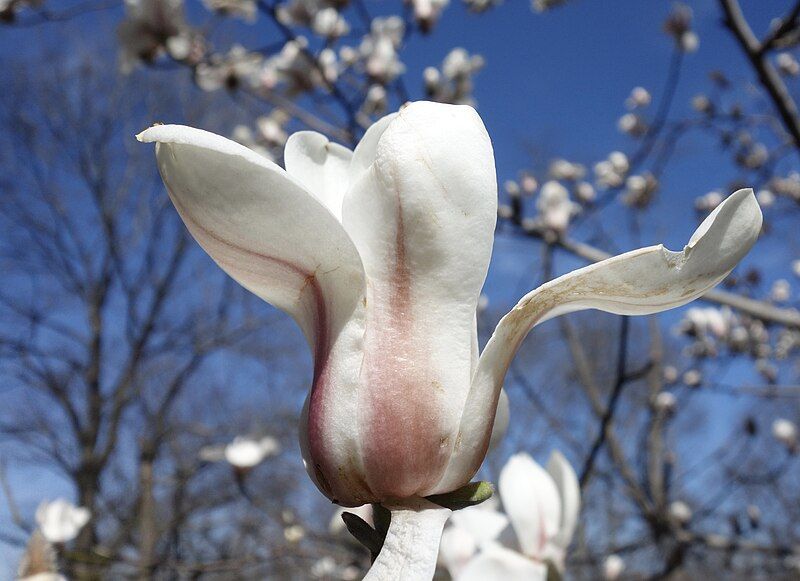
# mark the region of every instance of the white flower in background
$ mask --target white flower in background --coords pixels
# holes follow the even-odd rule
[[[470,11],[477,13],[480,13],[490,9],[503,3],[503,0],[464,0],[465,3]]]
[[[517,552],[503,547],[498,544],[489,544],[460,571],[459,581],[481,581],[489,579],[543,581],[547,578],[547,564],[551,565],[563,574],[566,551],[572,539],[580,510],[580,490],[578,481],[573,469],[561,454],[556,451],[551,454],[546,471],[528,455],[523,453],[512,456],[501,471],[498,488],[505,511],[515,532],[521,552]]]
[[[372,21],[370,33],[364,37],[359,47],[360,56],[364,63],[364,67],[368,75],[376,82],[383,84],[390,82],[404,72],[405,66],[400,60],[398,52],[405,30],[405,25],[399,16],[377,17]]]
[[[762,208],[766,208],[770,207],[774,205],[776,199],[775,195],[770,190],[766,189],[762,189],[757,192],[757,199],[759,203]]]
[[[770,299],[775,302],[786,302],[790,300],[791,296],[791,286],[788,280],[784,279],[778,279],[773,284],[770,291]]]
[[[223,88],[234,89],[244,84],[253,85],[263,63],[263,57],[257,53],[250,52],[241,45],[233,45],[226,54],[217,53],[212,55],[209,61],[198,65],[195,74],[196,81],[201,90],[212,91]]]
[[[372,84],[368,90],[361,108],[362,113],[368,116],[379,115],[384,114],[388,107],[388,95],[385,87],[379,84]]]
[[[609,154],[607,159],[597,163],[594,167],[595,178],[599,187],[604,188],[616,188],[622,185],[629,170],[629,162],[627,157],[623,152],[614,151]]]
[[[289,2],[281,4],[276,7],[276,16],[279,22],[287,26],[303,26],[307,27],[320,36],[331,39],[337,38],[348,33],[350,29],[349,25],[336,8],[336,2],[325,0],[290,0]]]
[[[663,391],[658,393],[655,399],[655,407],[659,412],[666,413],[671,413],[675,410],[677,402],[676,396],[672,393],[667,391]]]
[[[698,211],[705,212],[709,212],[716,208],[724,199],[722,194],[717,191],[711,191],[695,199],[695,207]]]
[[[628,108],[631,109],[646,108],[651,102],[652,98],[650,93],[644,87],[638,86],[631,90],[631,92],[625,103]]]
[[[426,93],[431,99],[442,103],[463,104],[474,105],[473,92],[473,76],[484,67],[485,61],[481,55],[470,55],[464,48],[453,48],[442,62],[441,71],[433,67],[427,67],[423,74]]]
[[[797,259],[792,261],[792,270],[795,276],[800,277],[800,259]]]
[[[685,372],[682,377],[682,380],[685,385],[689,387],[699,387],[702,383],[703,379],[702,375],[700,371],[695,369],[690,369]]]
[[[619,131],[635,138],[641,137],[646,134],[648,130],[648,126],[644,118],[640,114],[633,112],[628,112],[621,116],[618,121],[617,124]]]
[[[577,181],[583,179],[586,173],[586,170],[584,166],[580,164],[571,162],[565,159],[556,159],[550,162],[548,173],[550,178],[554,180]]]
[[[568,1],[566,0],[531,0],[532,9],[537,12],[544,12],[562,5]]]
[[[769,151],[765,145],[761,143],[748,142],[736,155],[736,162],[741,166],[748,169],[755,170],[763,167],[769,158]]]
[[[692,9],[688,6],[682,3],[675,3],[671,12],[663,26],[664,30],[668,35],[672,36],[678,48],[687,53],[696,51],[699,45],[699,38],[695,32],[691,29],[693,14]]]
[[[166,51],[173,59],[186,61],[199,60],[200,55],[196,51],[202,51],[199,39],[185,22],[183,0],[125,0],[125,19],[117,30],[120,43],[120,66],[123,72],[129,73],[138,62],[151,62]]]
[[[87,508],[76,506],[64,499],[60,498],[51,502],[43,501],[37,509],[35,517],[38,527],[45,539],[51,543],[65,543],[74,539],[80,531],[89,521],[91,514]]]
[[[732,314],[729,310],[723,310],[713,307],[693,307],[687,310],[682,323],[682,331],[699,336],[701,335],[712,334],[718,338],[726,337],[730,329]]]
[[[580,211],[580,206],[570,200],[568,189],[559,182],[552,180],[542,184],[536,203],[539,219],[545,227],[559,233],[565,232],[572,217]]]
[[[668,509],[669,516],[677,523],[682,526],[686,525],[692,520],[693,513],[688,504],[683,501],[678,500],[670,503]]]
[[[611,554],[604,559],[603,564],[603,576],[606,581],[616,581],[621,576],[625,569],[625,562],[619,555]]]
[[[713,112],[714,108],[712,103],[708,97],[702,94],[698,94],[693,97],[691,103],[694,110],[700,113],[709,114]]]
[[[535,193],[539,186],[537,179],[531,174],[524,171],[520,179],[520,183],[521,189],[523,194],[527,195],[531,195]]]
[[[574,188],[574,192],[577,199],[582,203],[587,204],[593,202],[596,198],[596,191],[590,182],[582,181],[576,184]]]
[[[675,367],[671,365],[668,365],[664,367],[663,373],[663,377],[666,384],[673,384],[677,382],[679,373]]]
[[[300,525],[295,524],[285,527],[283,532],[285,540],[290,543],[296,543],[302,540],[305,536],[305,529]]]
[[[777,418],[772,425],[772,436],[791,451],[796,451],[798,444],[798,433],[796,425],[788,419],[782,418]]]
[[[450,0],[407,0],[412,6],[415,19],[423,32],[429,32],[436,23],[441,15],[442,11],[448,6]]]
[[[256,0],[202,0],[207,9],[225,16],[237,17],[249,22],[255,21],[257,15]]]
[[[319,54],[315,63],[313,55],[308,52],[308,41],[305,37],[299,36],[293,40],[286,42],[279,53],[266,59],[256,77],[255,85],[266,89],[271,90],[282,84],[287,85],[287,94],[292,95],[311,90],[326,83],[335,81],[338,75],[338,66],[335,52],[330,49],[323,49]]]
[[[776,60],[778,69],[782,75],[794,77],[800,75],[800,65],[794,55],[788,52],[782,52],[777,55]]]
[[[493,498],[480,505],[456,511],[452,514],[448,525],[443,532],[439,552],[439,563],[447,569],[453,579],[461,579],[461,574],[477,553],[496,541],[500,535],[508,526],[509,520],[506,515],[497,511],[496,502],[492,502]]]
[[[262,462],[268,457],[274,456],[280,453],[280,444],[274,437],[268,436],[256,438],[237,436],[234,440],[226,445],[207,446],[202,448],[199,455],[201,459],[208,462],[225,461],[235,468],[243,470],[251,469]]]
[[[654,195],[658,189],[659,184],[656,178],[650,172],[646,172],[640,175],[632,175],[627,178],[625,182],[626,189],[620,199],[622,203],[628,206],[641,209],[647,207],[653,199]]]
[[[169,194],[191,233],[222,268],[252,292],[292,315],[301,328],[314,355],[314,378],[301,418],[301,449],[311,478],[326,497],[345,507],[384,502],[392,512],[391,527],[368,580],[396,578],[400,569],[411,578],[431,578],[435,565],[439,538],[450,511],[419,499],[456,490],[468,483],[483,462],[501,406],[503,381],[516,351],[533,326],[563,313],[593,308],[620,314],[649,314],[686,304],[724,279],[755,242],[761,227],[761,212],[751,190],[738,190],[704,220],[682,251],[672,252],[659,245],[635,250],[562,276],[529,293],[501,320],[480,356],[476,353],[476,307],[489,264],[497,214],[497,186],[491,142],[478,114],[470,107],[416,101],[372,125],[353,152],[313,132],[297,132],[286,141],[285,170],[234,141],[190,127],[158,124],[137,136],[140,141],[157,143],[155,155]],[[510,518],[515,517],[500,483]],[[538,547],[540,538],[520,542]],[[411,551],[406,535],[415,538]],[[548,546],[559,546],[561,535]]]

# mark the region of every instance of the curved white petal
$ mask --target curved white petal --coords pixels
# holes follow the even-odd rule
[[[486,549],[480,553],[466,565],[455,581],[547,581],[547,567],[542,563],[533,561],[516,552],[497,545]]]
[[[417,581],[425,579],[432,579],[435,571],[442,531],[451,511],[423,500],[417,509],[392,509],[389,529],[381,551],[363,581]]]
[[[278,166],[247,148],[215,134],[185,126],[161,125],[146,130],[136,137],[143,142],[155,142],[159,168],[172,200],[191,233],[215,261],[238,282],[262,298],[291,315],[298,323],[319,357],[362,299],[365,285],[363,269],[356,248],[334,216],[301,185]]]
[[[570,544],[577,524],[580,511],[580,487],[578,479],[573,468],[562,454],[557,450],[552,452],[547,465],[547,470],[557,487],[561,502],[561,519],[558,533],[552,542],[565,551]]]
[[[436,485],[455,444],[460,413],[469,387],[472,363],[471,343],[478,296],[488,268],[496,216],[496,183],[492,146],[479,116],[469,107],[420,102],[405,106],[398,115],[371,131],[378,136],[373,163],[363,170],[346,195],[343,210],[343,224],[359,250],[369,282],[361,403],[367,478],[371,489],[389,496],[429,495],[454,489]],[[366,144],[356,149],[353,161],[354,169],[371,157],[371,134]],[[471,475],[458,474],[457,485],[465,484]]]
[[[673,252],[660,245],[635,250],[574,271],[547,283],[526,295],[499,323],[480,358],[464,411],[461,427],[461,447],[452,459],[454,463],[470,463],[477,455],[474,450],[486,450],[485,439],[490,432],[501,387],[508,368],[523,339],[534,326],[559,315],[585,309],[596,309],[617,314],[632,315],[652,314],[683,305],[701,296],[727,276],[754,244],[760,232],[762,220],[761,211],[751,189],[743,189],[732,194],[709,215],[692,236],[683,251]]]
[[[349,167],[354,153],[342,145],[331,142],[322,134],[311,131],[302,131],[293,134],[288,138],[284,153],[284,159],[287,172],[301,183],[341,221],[342,201],[349,185]]]
[[[383,117],[371,125],[366,131],[364,135],[357,145],[354,151],[349,170],[350,174],[350,183],[355,183],[358,178],[372,165],[376,157],[379,140],[392,121],[397,117],[398,113],[393,113]]]
[[[451,526],[444,529],[441,540],[438,558],[438,563],[448,570],[452,579],[457,579],[459,574],[472,558],[475,553],[478,549],[476,542],[472,535],[466,530],[457,526]]]
[[[525,555],[542,560],[547,546],[558,533],[561,522],[561,502],[556,484],[548,473],[527,454],[521,452],[511,457],[501,471],[498,486],[504,508],[516,533],[522,551]]]
[[[489,446],[490,451],[496,448],[502,441],[508,429],[510,421],[510,404],[508,396],[504,388],[500,394],[490,439]]]
[[[494,510],[486,509],[479,505],[455,511],[449,520],[455,527],[466,531],[475,542],[476,546],[480,547],[486,543],[495,540],[499,536],[508,525],[509,521],[508,517],[504,514]]]

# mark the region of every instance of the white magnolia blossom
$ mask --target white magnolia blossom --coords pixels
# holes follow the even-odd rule
[[[90,510],[83,507],[77,507],[62,497],[53,501],[43,501],[36,510],[35,518],[38,527],[45,539],[51,543],[65,543],[73,540],[88,522],[91,516]]]
[[[769,159],[769,151],[765,144],[754,142],[749,142],[742,149],[738,151],[735,157],[735,161],[742,167],[752,170],[760,169]]]
[[[625,190],[620,199],[622,203],[628,206],[641,209],[649,205],[658,189],[659,184],[657,179],[650,172],[646,172],[640,175],[632,175],[627,178],[625,182]]]
[[[677,397],[672,393],[667,391],[663,391],[658,393],[655,399],[654,403],[656,410],[657,410],[663,413],[673,413],[677,404]]]
[[[405,71],[405,66],[400,60],[398,50],[402,42],[405,30],[404,20],[397,16],[379,17],[372,20],[370,32],[363,39],[359,47],[358,52],[366,73],[376,82],[383,84],[389,83]]]
[[[503,3],[503,0],[464,0],[464,2],[467,6],[469,10],[473,12],[480,13],[490,9]]]
[[[677,524],[684,526],[691,521],[693,514],[692,510],[686,502],[678,500],[669,503],[668,510],[669,515]]]
[[[478,581],[492,579],[508,581],[543,581],[547,578],[548,564],[563,573],[566,552],[575,530],[580,509],[580,490],[578,481],[573,469],[561,454],[556,451],[551,454],[546,470],[537,464],[528,454],[522,453],[512,456],[501,471],[498,487],[503,506],[516,535],[520,551],[515,551],[491,542],[503,529],[500,522],[493,528],[484,524],[486,534],[492,532],[492,538],[486,538],[477,546],[483,549],[461,569],[456,581]]]
[[[790,300],[791,296],[791,286],[788,280],[784,279],[779,279],[774,281],[770,290],[770,299],[775,302],[786,302]]]
[[[493,546],[502,532],[506,529],[509,523],[508,517],[497,510],[497,504],[493,498],[477,506],[455,511],[452,515],[449,522],[442,535],[439,552],[439,562],[450,574],[452,578],[457,580],[462,579],[462,573],[479,552]]]
[[[363,114],[368,116],[381,115],[385,113],[388,107],[388,94],[386,88],[379,84],[374,84],[369,87],[366,93],[364,101],[361,108]]]
[[[636,138],[641,137],[647,133],[648,129],[648,125],[644,118],[641,114],[634,112],[628,112],[621,116],[618,121],[617,124],[619,131]]]
[[[311,577],[315,578],[328,580],[337,579],[341,581],[355,581],[359,576],[360,572],[357,567],[350,565],[339,565],[334,558],[330,556],[325,556],[314,563],[310,569]]]
[[[773,206],[776,200],[775,194],[771,191],[767,189],[762,189],[757,192],[757,199],[759,203],[762,208],[767,208]]]
[[[302,540],[305,536],[305,529],[301,525],[297,524],[293,524],[284,528],[283,532],[285,540],[290,543],[297,543]]]
[[[433,100],[444,103],[475,105],[472,94],[474,87],[472,77],[483,68],[485,61],[481,55],[470,55],[464,48],[454,48],[446,56],[441,66],[441,71],[433,67],[427,67],[423,72],[426,94]]]
[[[664,24],[664,31],[673,38],[678,48],[687,53],[696,51],[699,45],[699,37],[691,28],[693,17],[693,13],[691,8],[685,4],[676,2],[673,6],[673,9]]]
[[[222,88],[233,89],[237,88],[243,84],[251,85],[259,72],[263,62],[263,58],[259,53],[250,52],[241,45],[233,45],[227,53],[216,53],[212,55],[208,62],[201,63],[196,67],[195,78],[198,85],[201,89],[208,91],[214,91]]]
[[[792,171],[785,177],[776,177],[770,180],[769,185],[770,190],[779,195],[786,197],[795,201],[800,201],[800,172]]]
[[[783,75],[795,77],[800,75],[800,64],[794,56],[794,55],[788,52],[780,52],[775,59],[779,70]]]
[[[337,38],[348,33],[350,29],[349,25],[337,9],[337,3],[330,0],[290,0],[289,2],[281,4],[276,7],[276,18],[283,24],[289,26],[306,26],[319,35],[326,38]]]
[[[795,451],[798,446],[798,431],[794,422],[784,418],[777,418],[772,425],[772,436],[791,451]]]
[[[208,446],[200,449],[200,458],[207,462],[225,461],[235,468],[243,470],[249,470],[262,462],[267,458],[279,454],[281,449],[279,442],[274,437],[268,436],[256,439],[248,437],[239,436],[225,446]]]
[[[285,43],[279,53],[264,60],[263,65],[257,75],[255,84],[268,90],[272,90],[280,85],[285,85],[287,89],[287,94],[292,95],[311,90],[328,82],[334,82],[338,76],[336,53],[330,49],[323,49],[318,56],[316,63],[312,54],[308,50],[308,41],[305,37],[299,36],[294,39]]]
[[[595,178],[598,186],[603,189],[620,187],[624,182],[630,167],[628,157],[623,153],[618,151],[614,151],[609,154],[606,160],[598,162],[594,167]]]
[[[651,102],[652,98],[650,93],[644,87],[638,86],[631,90],[631,92],[625,103],[628,108],[631,109],[646,108]]]
[[[703,378],[702,374],[699,370],[693,369],[685,371],[682,377],[682,380],[685,385],[689,387],[698,387],[702,384]]]
[[[581,181],[574,185],[574,192],[576,197],[581,203],[588,204],[592,202],[596,199],[596,192],[594,186],[589,182],[585,181]]]
[[[120,66],[123,72],[130,72],[139,61],[152,62],[160,55],[165,52],[176,60],[187,61],[199,60],[202,53],[202,47],[198,36],[190,29],[185,20],[183,0],[125,0],[126,19],[119,25],[118,32],[120,44]]]
[[[577,181],[583,179],[586,174],[586,168],[581,164],[571,162],[565,159],[555,159],[550,162],[548,172],[551,179],[556,180]]]
[[[724,279],[755,242],[761,227],[761,212],[751,190],[738,190],[710,214],[680,251],[672,252],[659,245],[635,250],[561,276],[528,293],[501,321],[479,357],[475,311],[490,260],[497,213],[497,186],[491,142],[478,114],[470,107],[416,101],[372,125],[353,152],[312,131],[292,134],[285,147],[285,170],[240,144],[195,128],[159,124],[139,134],[139,140],[156,144],[156,158],[166,189],[192,235],[226,272],[254,293],[290,314],[301,328],[314,355],[314,379],[301,416],[301,448],[310,477],[327,497],[344,507],[383,502],[392,512],[391,527],[367,580],[431,578],[435,565],[439,540],[450,511],[424,500],[427,496],[448,493],[466,485],[479,469],[490,443],[506,372],[523,339],[535,325],[564,313],[593,308],[620,314],[649,314],[686,304]],[[525,537],[523,548],[539,548],[539,539]],[[550,546],[565,546],[561,535]]]
[[[713,113],[714,109],[713,103],[711,101],[707,96],[702,94],[698,94],[693,97],[691,103],[694,110],[700,113],[708,114]]]
[[[438,20],[442,12],[449,4],[449,0],[406,0],[411,4],[415,19],[423,32],[429,32]]]
[[[698,211],[705,212],[709,212],[716,208],[724,199],[722,193],[715,191],[711,191],[695,199],[695,207]]]
[[[248,22],[252,22],[256,19],[257,9],[255,0],[202,0],[207,9],[218,13],[222,15],[240,18]]]
[[[566,0],[531,0],[531,5],[533,10],[537,12],[544,12],[562,5],[568,1]]]
[[[603,562],[603,576],[606,581],[615,581],[620,578],[625,569],[625,562],[618,554],[611,554],[606,557]]]
[[[580,211],[581,207],[570,200],[568,189],[557,181],[552,180],[542,184],[536,203],[539,219],[545,227],[558,233],[565,232],[572,217]]]

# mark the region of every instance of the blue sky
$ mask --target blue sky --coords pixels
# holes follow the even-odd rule
[[[421,72],[428,65],[438,65],[452,47],[461,46],[486,58],[486,67],[476,78],[475,97],[494,144],[498,174],[501,181],[534,164],[540,168],[551,156],[563,156],[590,166],[614,149],[631,152],[636,144],[616,130],[616,119],[625,111],[623,103],[633,87],[641,84],[652,92],[656,107],[671,55],[673,42],[661,32],[661,24],[670,7],[670,2],[658,0],[577,0],[562,8],[541,15],[531,12],[528,0],[507,0],[503,6],[480,16],[467,13],[457,0],[453,1],[430,37],[413,36],[403,57],[408,69],[405,81],[413,96],[421,96]],[[645,217],[641,245],[664,241],[673,249],[681,248],[697,223],[692,204],[694,198],[727,183],[737,175],[728,158],[720,154],[714,142],[702,136],[688,139],[672,161],[658,199]],[[673,110],[676,117],[689,114],[691,96],[710,87],[706,76],[711,69],[724,70],[735,82],[750,79],[750,71],[733,40],[722,28],[716,0],[692,1],[700,43],[699,52],[687,55]],[[32,29],[0,28],[0,67],[5,68],[17,56],[40,55],[42,46],[52,43],[56,26],[76,35],[105,35],[112,40],[114,25],[122,14],[117,10],[80,18],[67,24],[48,24]],[[487,288],[494,301],[510,306],[526,289],[519,270],[530,271],[538,257],[531,253],[529,244],[500,237]],[[789,0],[742,0],[742,4],[756,31],[763,34],[771,17],[781,14],[793,3]],[[775,262],[766,251],[774,242],[765,241],[756,258],[776,275],[787,276],[786,265]],[[368,7],[376,14],[393,11],[400,5],[400,0],[367,0]],[[236,26],[247,37],[257,39],[263,29]],[[608,213],[610,224],[617,220],[620,213],[612,208]],[[577,263],[562,260],[557,266],[564,271]],[[621,251],[634,247],[633,242],[622,240]],[[541,153],[532,159],[529,145]],[[0,523],[6,509],[0,502]],[[797,245],[790,250],[799,256]],[[15,484],[22,485],[23,474]],[[193,7],[191,15],[201,13]]]

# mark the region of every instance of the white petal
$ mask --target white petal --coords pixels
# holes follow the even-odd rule
[[[349,183],[349,168],[353,153],[344,146],[331,142],[322,134],[310,131],[303,131],[292,134],[288,139],[285,147],[284,156],[286,171],[300,182],[341,221],[342,202]]]
[[[300,325],[311,345],[319,348],[332,339],[362,299],[364,286],[364,275],[356,249],[336,218],[302,186],[277,165],[239,144],[208,132],[184,126],[163,125],[150,128],[136,137],[142,142],[155,142],[159,168],[172,200],[191,233],[216,262],[238,282],[268,302],[290,314]]]
[[[563,455],[558,451],[553,451],[547,465],[547,471],[552,478],[558,490],[561,502],[561,519],[558,533],[552,542],[565,551],[570,544],[576,527],[580,511],[580,487],[575,471]]]
[[[530,557],[541,559],[545,556],[546,547],[558,533],[561,520],[561,503],[558,491],[552,477],[528,455],[523,452],[511,457],[501,471],[498,485],[501,498],[505,510],[517,535],[518,540],[523,553]]]
[[[475,506],[459,510],[454,512],[450,520],[455,527],[462,529],[468,533],[478,547],[496,539],[508,525],[509,519],[505,514],[492,510],[485,509],[481,506]]]
[[[683,305],[699,297],[725,278],[755,243],[761,229],[761,211],[751,189],[743,189],[734,193],[712,212],[693,235],[682,252],[672,252],[660,245],[635,250],[574,271],[547,283],[525,296],[499,323],[480,358],[464,411],[461,427],[461,449],[453,458],[454,463],[469,463],[475,456],[474,450],[485,450],[485,439],[490,432],[501,387],[507,370],[523,339],[534,326],[559,315],[585,309],[597,309],[617,314],[636,315],[656,313]]]
[[[469,532],[462,528],[457,526],[446,527],[443,533],[440,545],[438,561],[450,574],[451,578],[457,579],[459,574],[477,551],[477,545],[474,538]]]
[[[452,490],[453,486],[442,488],[430,477],[443,472],[455,442],[461,410],[469,387],[472,363],[471,343],[478,296],[488,268],[496,216],[496,183],[491,143],[479,116],[469,107],[420,102],[408,105],[386,125],[378,140],[373,162],[351,186],[344,201],[343,224],[362,256],[369,283],[361,410],[367,411],[362,439],[370,489],[387,492],[387,496],[425,495]],[[353,165],[369,158],[370,143],[356,149]],[[464,484],[471,475],[459,474],[457,485]]]
[[[398,113],[393,113],[383,117],[371,125],[367,130],[355,149],[353,155],[350,168],[350,182],[354,183],[375,161],[379,140],[391,122],[397,117]]]
[[[490,450],[497,448],[502,441],[508,429],[510,421],[510,405],[508,396],[504,388],[500,394],[490,439],[489,446]]]
[[[543,563],[535,562],[516,552],[505,548],[498,545],[484,551],[471,560],[455,581],[547,581],[547,568]]]

